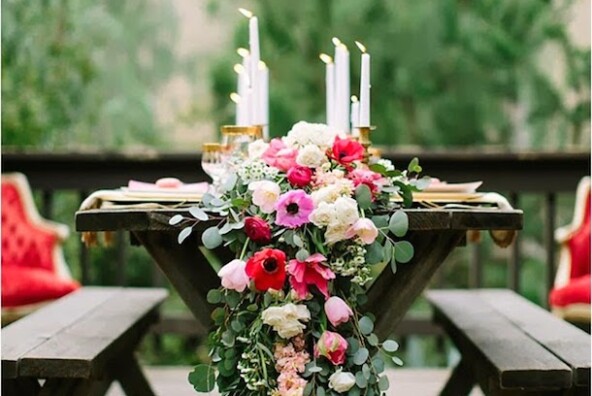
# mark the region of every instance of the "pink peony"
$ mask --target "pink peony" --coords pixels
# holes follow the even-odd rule
[[[287,178],[289,183],[294,187],[303,188],[310,184],[313,174],[312,170],[310,168],[302,166],[297,166],[289,169],[287,173]]]
[[[275,207],[277,212],[275,223],[281,226],[292,228],[296,228],[304,224],[310,223],[309,217],[314,209],[314,203],[311,197],[302,190],[291,190],[281,195],[278,200]]]
[[[241,260],[235,259],[230,262],[224,266],[219,270],[218,275],[221,279],[221,284],[224,288],[234,290],[242,293],[249,284],[250,280],[245,270],[246,266],[245,262]]]
[[[296,159],[298,152],[296,149],[287,147],[281,139],[277,138],[271,140],[269,147],[265,151],[262,156],[263,161],[269,165],[277,168],[285,172],[296,165]]]
[[[375,225],[370,219],[366,218],[360,218],[346,231],[345,236],[348,240],[356,236],[366,245],[372,244],[378,235],[378,230]]]
[[[314,353],[315,357],[324,356],[334,365],[342,365],[346,359],[346,352],[348,345],[347,341],[338,333],[329,331],[325,331],[321,336],[314,348]]]
[[[353,312],[346,302],[339,297],[333,296],[326,301],[324,307],[327,317],[333,326],[336,327],[341,324],[348,322],[351,316],[353,316]]]
[[[288,267],[288,272],[291,274],[290,281],[292,287],[300,299],[305,299],[308,293],[308,286],[313,285],[327,298],[329,298],[328,287],[328,281],[335,278],[335,274],[327,267],[320,263],[327,261],[325,257],[319,253],[315,253],[307,258],[304,262],[299,261],[295,259],[290,261]]]

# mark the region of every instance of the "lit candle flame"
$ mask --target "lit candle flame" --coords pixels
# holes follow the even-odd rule
[[[354,103],[358,102],[358,99],[356,95],[352,95],[351,98],[351,102]]]
[[[237,74],[241,74],[245,73],[245,68],[240,64],[235,64],[234,66],[234,70]]]
[[[363,44],[358,41],[355,41],[355,43],[362,53],[366,53],[366,48]]]
[[[325,64],[329,64],[333,63],[333,61],[332,57],[324,53],[321,53],[319,56],[319,57]]]
[[[238,48],[237,51],[238,55],[239,55],[244,58],[244,57],[249,56],[250,52],[248,49],[244,48]]]
[[[238,95],[238,94],[234,92],[230,94],[230,99],[235,103],[240,103],[241,99],[240,95]]]
[[[250,11],[246,9],[242,8],[239,8],[238,10],[241,14],[250,19],[251,18],[252,18],[254,14]]]

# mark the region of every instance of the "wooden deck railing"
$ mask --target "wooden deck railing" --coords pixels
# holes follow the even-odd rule
[[[404,166],[415,156],[419,157],[426,174],[451,182],[483,180],[483,190],[499,192],[507,196],[515,207],[520,208],[523,194],[535,194],[544,196],[544,227],[541,231],[545,246],[546,290],[552,286],[555,269],[555,244],[553,236],[556,225],[557,194],[574,194],[578,181],[584,176],[590,174],[590,152],[549,153],[532,153],[443,151],[439,152],[392,152],[384,155],[397,165]],[[174,176],[186,182],[204,181],[208,179],[201,169],[199,153],[158,153],[154,152],[112,153],[59,153],[12,151],[2,148],[2,172],[20,171],[27,176],[33,189],[42,192],[42,214],[48,218],[53,218],[53,192],[60,190],[76,190],[81,200],[95,189],[121,187],[131,179],[153,181],[161,177]],[[513,245],[509,261],[507,287],[520,291],[521,251],[519,242]],[[468,284],[471,288],[483,286],[483,269],[479,245],[472,245]],[[117,283],[125,285],[125,251],[127,244],[121,236],[118,243]],[[399,326],[403,333],[428,333],[432,331],[430,326],[420,321],[408,321]],[[90,279],[89,254],[81,244],[80,249],[80,259],[82,282],[87,284]],[[534,213],[525,213],[524,224],[528,223]],[[180,326],[185,332],[189,326]]]

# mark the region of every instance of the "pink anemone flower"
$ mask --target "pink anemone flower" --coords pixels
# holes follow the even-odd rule
[[[296,259],[290,260],[288,267],[288,271],[291,275],[290,280],[290,284],[300,299],[305,299],[309,291],[309,285],[313,285],[327,298],[329,298],[328,287],[328,281],[336,278],[335,274],[327,267],[320,263],[327,261],[325,257],[319,253],[315,253],[307,258],[304,262]]]
[[[298,189],[289,191],[281,195],[276,203],[276,217],[275,224],[289,228],[296,228],[310,222],[309,218],[314,208],[314,203],[311,197],[303,190]]]

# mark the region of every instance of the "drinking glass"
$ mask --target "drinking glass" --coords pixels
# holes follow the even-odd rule
[[[257,131],[257,127],[245,126],[227,126],[229,125],[221,127],[222,135],[222,140],[221,147],[222,157],[228,171],[232,172],[236,171],[237,167],[248,158],[248,147],[250,143],[254,141]]]
[[[221,184],[221,180],[226,171],[224,160],[222,153],[221,146],[219,143],[204,143],[202,147],[202,157],[201,164],[204,172],[212,178],[212,192],[216,192]]]

